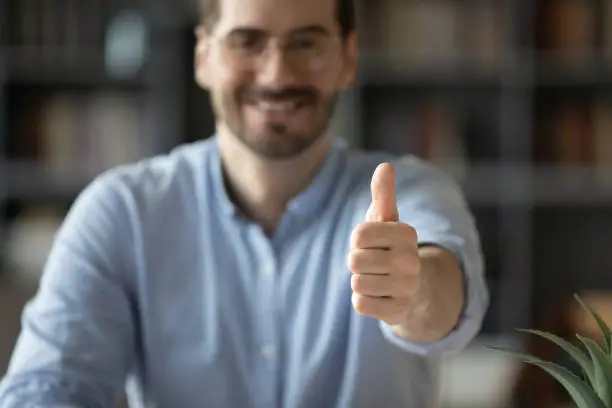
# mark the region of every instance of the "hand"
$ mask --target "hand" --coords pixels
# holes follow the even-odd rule
[[[400,222],[396,201],[394,168],[386,163],[378,166],[373,175],[371,186],[372,201],[364,222],[357,226],[352,232],[348,265],[353,274],[351,280],[353,306],[358,313],[384,321],[391,325],[398,325],[406,322],[417,309],[425,304],[419,300],[423,298],[425,282],[421,274],[421,267],[416,230],[409,225]]]

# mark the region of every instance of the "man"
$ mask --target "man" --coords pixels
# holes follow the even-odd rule
[[[213,138],[178,148],[171,153],[111,170],[98,177],[77,199],[57,236],[36,296],[24,311],[22,331],[7,375],[0,388],[0,407],[112,407],[126,380],[132,407],[339,407],[430,407],[435,399],[434,371],[428,357],[460,350],[477,334],[488,302],[479,243],[473,221],[458,190],[443,174],[415,159],[397,160],[387,155],[352,152],[327,132],[337,95],[352,84],[358,60],[351,0],[221,0],[205,4],[207,17],[198,31],[195,72],[198,83],[211,92],[217,119],[217,133]]]

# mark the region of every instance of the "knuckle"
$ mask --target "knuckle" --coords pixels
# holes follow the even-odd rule
[[[351,248],[357,248],[360,240],[361,230],[361,226],[359,225],[353,229],[350,236],[350,244]]]
[[[361,264],[361,256],[360,256],[358,251],[353,250],[349,253],[348,260],[348,266],[350,270],[356,273],[360,270]]]
[[[366,314],[366,299],[362,296],[358,294],[353,294],[352,298],[352,302],[355,310],[360,314]]]
[[[350,251],[348,254],[347,259],[347,264],[348,268],[352,271],[355,271],[356,267],[356,261],[354,251]]]
[[[370,223],[365,222],[358,225],[353,231],[351,235],[351,241],[353,242],[353,246],[359,248],[365,246],[367,238],[368,233],[371,228]]]
[[[416,230],[413,226],[407,224],[403,224],[404,226],[405,234],[412,240],[416,242],[418,239],[418,234]]]
[[[362,280],[360,275],[353,275],[351,278],[351,287],[354,292],[359,293],[361,292],[362,288]]]

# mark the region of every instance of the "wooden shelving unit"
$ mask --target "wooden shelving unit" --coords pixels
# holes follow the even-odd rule
[[[184,62],[185,24],[188,8],[165,1],[115,0],[58,1],[54,0],[8,0],[0,3],[0,165],[0,261],[7,258],[5,249],[15,223],[23,221],[18,215],[27,207],[48,205],[67,208],[79,192],[99,173],[116,165],[163,152],[183,141]]]

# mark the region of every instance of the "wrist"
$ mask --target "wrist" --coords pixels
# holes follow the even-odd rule
[[[414,300],[404,322],[392,326],[394,332],[405,340],[422,343],[429,343],[438,341],[452,333],[459,323],[465,302],[463,274],[454,254],[440,248],[432,247],[425,247],[420,249],[421,267],[421,295]]]

